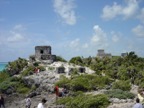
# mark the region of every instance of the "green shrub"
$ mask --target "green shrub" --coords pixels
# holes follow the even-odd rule
[[[62,104],[66,105],[67,108],[107,108],[107,107],[109,104],[110,103],[107,96],[103,94],[93,96],[91,95],[83,95],[85,94],[81,95],[83,94],[79,95],[75,97],[66,97],[62,98],[57,101],[58,104]]]
[[[27,60],[22,58],[18,58],[18,59],[12,62],[9,62],[7,66],[6,71],[12,76],[16,74],[19,74],[23,69],[23,68],[27,67],[28,63],[28,61]]]
[[[14,77],[10,77],[9,80],[12,82],[21,82],[22,81],[21,77],[17,77],[13,76]]]
[[[44,66],[38,66],[38,69],[40,69],[40,71],[45,71],[46,70]]]
[[[29,92],[30,90],[30,88],[26,87],[19,87],[18,89],[17,87],[17,92],[20,93],[25,94]]]
[[[83,95],[85,93],[82,91],[75,91],[77,92],[72,91],[68,94],[71,96],[75,97],[79,95]]]
[[[78,75],[78,70],[75,68],[74,67],[71,73],[71,77],[72,76]]]
[[[10,77],[9,73],[8,73],[4,71],[3,71],[1,72],[0,73],[0,83],[4,81],[8,78]]]
[[[98,94],[100,95],[92,96],[90,97],[92,98],[88,98],[85,103],[87,104],[83,107],[90,108],[95,108],[93,107],[100,108],[106,108],[109,104],[110,103],[107,96],[106,96],[102,94]]]
[[[74,75],[70,78],[72,79],[69,79],[65,77],[61,77],[61,79],[55,84],[61,87],[64,87],[62,86],[67,85],[67,87],[74,91],[86,91],[93,90],[97,88],[98,89],[104,88],[111,83],[111,79],[110,81],[109,77],[104,76],[90,75],[87,74],[83,75]]]
[[[24,70],[21,74],[22,76],[26,76],[30,75],[34,73],[35,67],[33,66],[29,66],[28,68]]]
[[[66,60],[60,56],[56,56],[56,61],[66,62]]]
[[[0,88],[1,92],[5,92],[8,88],[13,88],[14,91],[20,93],[24,93],[24,94],[30,91],[32,89],[30,88],[29,88],[25,85],[23,84],[21,78],[13,77],[11,78],[10,78],[6,80],[1,83],[0,84]]]
[[[67,86],[67,88],[70,88],[70,79],[66,78],[65,76],[61,76],[59,81],[54,84],[57,85],[60,87]]]
[[[16,89],[17,92],[20,93],[24,94],[28,93],[31,89],[32,88],[28,88],[25,84],[21,83],[20,82]]]
[[[112,88],[115,89],[120,89],[124,91],[129,91],[131,88],[130,81],[126,81],[120,80],[121,81],[117,81],[113,83]]]
[[[9,79],[6,80],[1,83],[0,84],[0,89],[3,91],[7,90],[10,86],[11,87],[15,88],[20,84],[17,82],[13,82]]]
[[[115,90],[106,91],[105,94],[107,94],[109,98],[113,98],[126,99],[134,99],[135,97],[135,95],[127,91],[125,91],[118,89],[113,89]]]
[[[108,85],[112,82],[107,76],[106,76],[95,76],[92,80],[91,78],[91,82],[90,85],[91,83],[91,88],[93,89],[97,89],[95,88],[100,89],[107,87],[105,86]]]
[[[31,90],[31,91],[36,90],[36,86],[34,85],[32,85]]]
[[[78,65],[83,65],[83,62],[81,57],[79,56],[75,57],[74,57],[69,60],[69,63],[72,63]]]
[[[54,70],[56,68],[52,67],[48,67],[49,70]]]
[[[71,81],[70,85],[71,89],[71,90],[76,91],[85,91],[90,90],[90,85],[88,79],[82,76],[78,76],[80,77],[77,77]]]
[[[39,62],[35,62],[32,64],[36,67],[39,66]]]

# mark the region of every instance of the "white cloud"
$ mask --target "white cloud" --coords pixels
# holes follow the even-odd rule
[[[26,29],[22,26],[24,25],[19,24],[17,25],[16,25],[10,30],[5,33],[0,34],[4,36],[2,37],[5,37],[6,38],[2,40],[5,41],[2,43],[7,43],[7,45],[12,45],[10,44],[17,43],[22,44],[27,42],[29,40],[27,39],[23,36],[25,34],[20,31],[22,31]]]
[[[122,15],[123,14],[125,18],[128,18],[136,14],[139,8],[138,1],[136,0],[128,0],[127,2],[127,6],[124,7],[122,11]]]
[[[117,35],[113,35],[112,40],[114,41],[112,42],[117,42],[119,39]]]
[[[70,48],[66,48],[70,50],[74,50],[76,51],[75,55],[80,55],[78,54],[85,55],[89,55],[91,53],[93,55],[95,54],[97,49],[105,48],[103,49],[107,48],[108,44],[107,38],[107,34],[98,26],[100,25],[95,25],[93,28],[94,32],[90,39],[89,39],[85,42],[80,42],[80,40],[81,39],[77,38],[74,40],[66,44],[69,44],[67,45],[63,45],[67,47],[67,46]]]
[[[26,29],[22,26],[24,25],[19,24],[17,26],[16,24],[13,28],[14,30],[21,31]]]
[[[54,0],[54,8],[56,13],[63,19],[66,24],[73,25],[76,23],[76,18],[75,13],[73,9],[74,9],[74,5],[73,0]]]
[[[124,19],[130,18],[130,17],[134,16],[137,12],[139,8],[138,1],[136,0],[127,0],[126,3],[126,5],[125,6],[121,5],[119,5],[115,2],[114,1],[113,6],[106,5],[103,9],[103,12],[101,17],[106,20],[109,20],[114,18],[118,16],[119,15],[123,16]]]
[[[136,26],[136,27],[132,29],[132,31],[136,36],[140,37],[144,37],[144,26],[143,25],[140,25]]]
[[[21,42],[25,41],[24,37],[19,33],[13,32],[12,33],[13,36],[8,37],[7,40],[9,42],[15,43],[16,42]]]
[[[119,34],[114,32],[111,32],[112,36],[112,41],[114,42],[118,42],[119,40]]]
[[[103,11],[102,18],[107,20],[115,18],[118,14],[119,15],[122,7],[119,5],[118,6],[116,2],[114,2],[113,6],[110,6],[108,5],[103,8]]]
[[[73,48],[75,48],[79,46],[79,42],[80,40],[78,38],[76,39],[72,41],[71,41],[69,46]]]
[[[96,25],[92,28],[94,29],[94,33],[91,39],[91,42],[96,44],[100,45],[104,46],[102,45],[106,45],[107,36],[105,32],[97,25]]]
[[[81,47],[86,48],[90,47],[89,46],[89,45],[90,44],[86,43]]]

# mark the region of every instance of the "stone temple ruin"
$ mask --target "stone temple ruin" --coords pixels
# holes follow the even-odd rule
[[[102,58],[107,57],[111,58],[112,57],[111,53],[105,53],[104,49],[99,49],[97,55],[97,57]],[[125,57],[129,54],[127,52],[125,53],[121,53],[121,57]]]
[[[106,57],[110,57],[113,56],[109,53],[104,53],[106,52],[102,49],[99,49],[97,55],[97,57],[102,58]]]
[[[30,56],[29,59],[29,60],[33,62],[34,61],[47,61],[49,63],[53,63],[56,59],[56,55],[52,55],[51,52],[51,46],[36,46],[35,49],[35,55]]]
[[[121,53],[121,57],[126,57],[128,54],[129,53]]]

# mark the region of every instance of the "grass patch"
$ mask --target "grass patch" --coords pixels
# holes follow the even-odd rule
[[[108,95],[109,98],[113,98],[124,99],[134,99],[135,97],[135,95],[127,91],[125,91],[118,89],[113,89],[115,90],[106,91],[105,94]]]

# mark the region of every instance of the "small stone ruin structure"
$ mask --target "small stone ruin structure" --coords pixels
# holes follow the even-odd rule
[[[36,46],[35,49],[35,55],[32,55],[29,57],[30,61],[33,61],[31,62],[36,61],[47,61],[47,63],[53,63],[56,59],[56,55],[52,55],[51,52],[51,46]]]
[[[105,53],[103,49],[99,49],[97,55],[97,57],[101,58],[106,57],[112,57],[111,53]]]
[[[104,50],[100,49],[102,50],[98,50],[97,57],[103,58],[105,55],[105,54]]]
[[[126,57],[128,54],[129,53],[121,53],[121,57]]]

